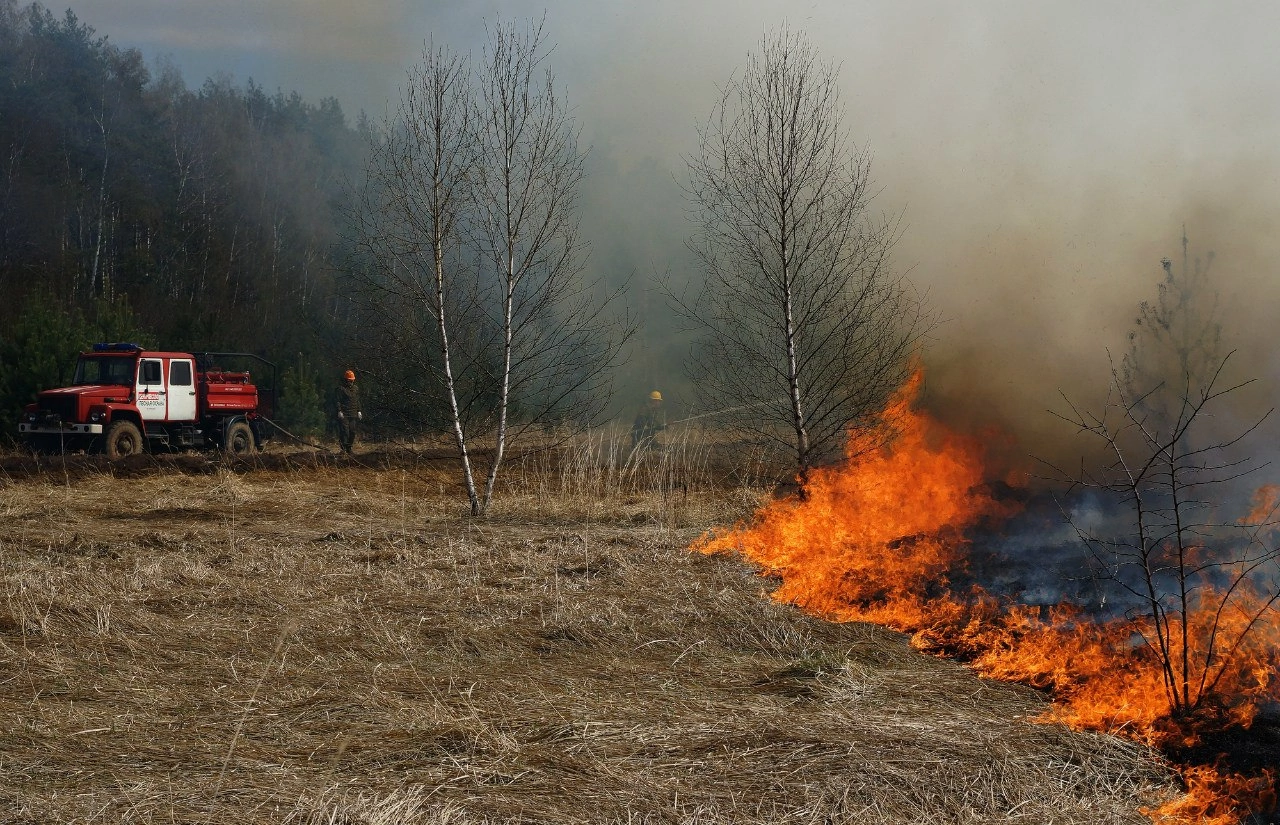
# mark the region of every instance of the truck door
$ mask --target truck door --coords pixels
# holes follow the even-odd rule
[[[136,403],[143,421],[165,421],[168,410],[168,394],[164,379],[162,358],[144,358],[139,361],[136,392]]]
[[[196,388],[193,378],[193,361],[189,359],[172,359],[169,363],[169,374],[168,421],[194,421],[196,417]]]

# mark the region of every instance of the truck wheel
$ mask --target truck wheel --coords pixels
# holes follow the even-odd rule
[[[224,451],[228,456],[241,457],[252,455],[255,451],[255,443],[252,430],[248,423],[243,421],[237,421],[230,426],[227,431],[224,446]]]
[[[104,448],[107,455],[112,461],[142,453],[144,445],[142,434],[138,427],[130,421],[124,420],[112,423],[108,428],[104,436]]]

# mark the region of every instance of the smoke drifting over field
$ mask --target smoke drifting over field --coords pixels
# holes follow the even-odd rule
[[[1063,427],[1043,411],[1059,404],[1058,391],[1089,404],[1105,388],[1108,347],[1118,358],[1139,301],[1154,298],[1162,256],[1178,260],[1184,223],[1195,255],[1212,251],[1229,347],[1240,347],[1240,372],[1259,377],[1261,394],[1274,395],[1276,364],[1269,316],[1277,301],[1280,209],[1280,55],[1271,45],[1280,10],[1268,3],[858,3],[590,3],[573,0],[545,6],[554,67],[573,104],[591,153],[583,226],[592,243],[591,264],[612,279],[634,273],[632,302],[647,325],[624,395],[663,385],[679,399],[679,347],[662,301],[645,290],[664,271],[679,279],[693,276],[678,180],[717,90],[769,28],[785,23],[808,34],[824,57],[840,64],[849,135],[872,150],[879,209],[903,215],[905,229],[895,257],[945,319],[928,351],[928,403],[955,421],[1001,424],[1017,437],[1012,453],[1058,456]],[[283,0],[253,7],[223,2],[177,5],[167,0],[117,0],[108,8],[85,8],[82,17],[121,45],[172,56],[192,85],[220,69],[315,98],[337,94],[348,113],[380,114],[428,36],[463,51],[479,49],[486,20],[529,13],[522,3],[416,4],[399,1],[361,5]]]

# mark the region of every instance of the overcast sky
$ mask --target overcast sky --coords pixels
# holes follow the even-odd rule
[[[1026,411],[1052,407],[1056,394],[1106,383],[1106,347],[1119,351],[1139,300],[1154,298],[1161,256],[1178,257],[1183,224],[1194,254],[1214,250],[1223,303],[1249,366],[1275,390],[1274,323],[1280,313],[1280,71],[1280,4],[1272,2],[929,2],[906,0],[796,2],[551,0],[544,5],[485,1],[464,3],[393,0],[85,0],[76,13],[119,46],[172,57],[192,87],[217,71],[308,97],[337,96],[350,117],[362,109],[379,116],[429,36],[462,51],[479,51],[487,20],[545,13],[555,69],[592,149],[589,230],[595,260],[628,260],[644,274],[687,265],[678,177],[717,89],[768,30],[784,22],[808,35],[823,57],[839,64],[852,139],[871,149],[880,209],[903,213],[906,229],[895,258],[947,319],[930,348],[930,390],[961,414],[1007,416],[1034,430]]]

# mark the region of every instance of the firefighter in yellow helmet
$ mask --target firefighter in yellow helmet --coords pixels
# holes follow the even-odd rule
[[[664,400],[659,390],[653,390],[649,394],[645,405],[635,418],[631,431],[632,447],[633,451],[646,449],[654,444],[657,433],[666,429],[666,422],[665,411],[662,406]]]
[[[357,423],[363,420],[358,388],[355,383],[356,376],[353,370],[347,369],[343,375],[343,381],[335,391],[336,411],[340,445],[343,452],[351,454],[357,433]]]

